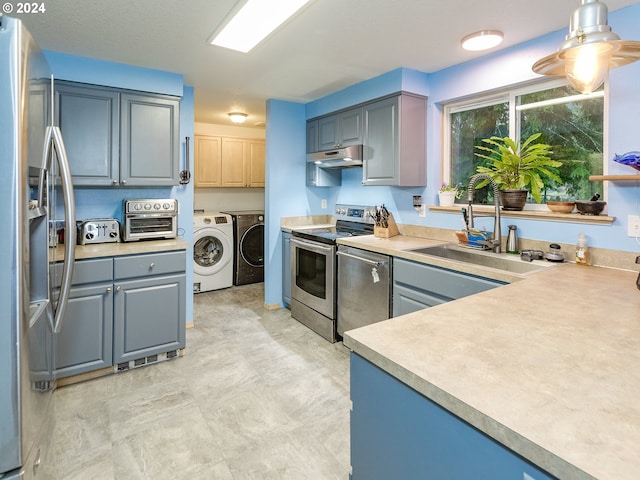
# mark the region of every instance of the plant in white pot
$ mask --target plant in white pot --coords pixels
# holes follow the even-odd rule
[[[476,147],[481,152],[474,154],[485,160],[484,164],[477,167],[477,172],[489,175],[494,181],[500,190],[501,202],[505,210],[522,210],[525,204],[528,190],[537,203],[541,202],[544,185],[543,178],[548,178],[560,183],[562,182],[555,168],[562,166],[561,162],[550,159],[552,153],[550,145],[536,142],[542,134],[536,133],[530,136],[519,146],[509,137],[498,137],[494,136],[482,140],[483,144]],[[476,188],[480,188],[488,184],[487,179],[476,184]]]
[[[454,205],[456,199],[460,199],[462,195],[462,189],[455,186],[451,186],[443,183],[438,193],[439,201],[439,206],[450,206]]]

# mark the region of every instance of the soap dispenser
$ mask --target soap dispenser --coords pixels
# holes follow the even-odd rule
[[[577,240],[575,256],[575,263],[579,265],[590,265],[590,257],[589,250],[587,244],[587,239],[585,233],[580,233]]]
[[[506,252],[512,254],[518,254],[519,252],[518,246],[517,229],[517,225],[508,225],[508,233],[506,245]]]

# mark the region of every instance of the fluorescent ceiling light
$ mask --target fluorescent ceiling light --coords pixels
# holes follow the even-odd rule
[[[250,50],[276,29],[310,0],[248,0],[232,17],[229,21],[223,23],[209,39],[208,43],[246,53]]]
[[[496,30],[482,30],[466,36],[461,40],[462,47],[466,50],[473,51],[477,51],[489,49],[496,46],[502,42],[503,38],[503,32]]]

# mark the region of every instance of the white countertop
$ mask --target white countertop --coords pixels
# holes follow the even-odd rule
[[[343,341],[347,347],[543,469],[562,479],[637,479],[640,471],[640,291],[634,286],[638,272],[561,263],[558,267],[511,278],[514,283],[445,304],[347,332]],[[382,239],[371,236],[340,239],[341,243],[424,262],[426,257],[404,250],[444,242],[404,236]],[[425,262],[451,268],[458,263],[431,258]],[[494,269],[487,269],[486,276],[494,276]],[[476,266],[469,273],[482,274]]]

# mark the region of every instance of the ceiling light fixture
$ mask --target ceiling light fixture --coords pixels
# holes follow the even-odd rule
[[[310,0],[279,0],[275,1],[253,0],[239,1],[231,13],[209,39],[208,43],[246,53],[276,29],[308,2]]]
[[[503,32],[496,30],[482,30],[466,36],[461,40],[462,47],[466,50],[473,51],[477,51],[489,49],[498,45],[503,41]]]
[[[589,93],[595,91],[604,81],[610,69],[625,65],[640,59],[640,42],[634,41],[622,41],[618,35],[613,32],[608,24],[608,10],[605,4],[596,0],[582,0],[581,5],[574,12],[570,20],[569,33],[557,51],[537,61],[532,67],[534,72],[543,75],[553,75],[566,76],[574,89],[581,93]]]
[[[244,123],[248,115],[246,113],[240,112],[229,112],[228,115],[233,123]]]

